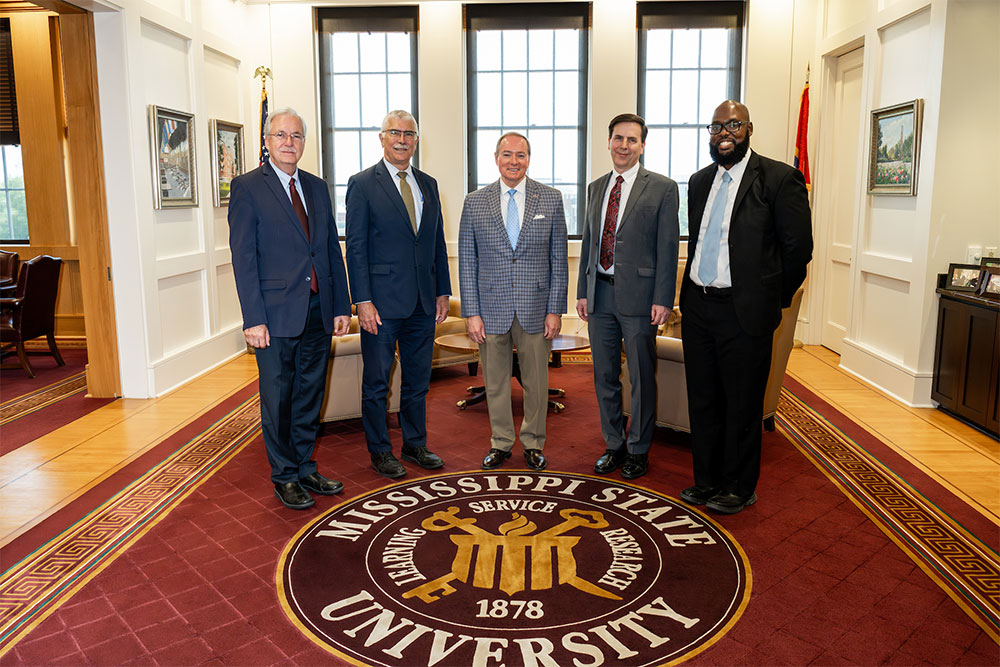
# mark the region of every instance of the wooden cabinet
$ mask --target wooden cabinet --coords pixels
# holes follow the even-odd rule
[[[944,410],[996,435],[1000,434],[1000,302],[969,294],[938,289],[939,307],[933,381],[931,397]]]

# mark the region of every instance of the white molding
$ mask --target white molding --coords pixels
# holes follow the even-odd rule
[[[916,371],[891,358],[881,356],[880,352],[849,338],[844,337],[840,368],[866,382],[883,392],[910,407],[935,407],[929,398],[933,379],[933,373]]]
[[[246,352],[246,345],[242,332],[242,324],[235,324],[208,338],[201,340],[186,348],[174,351],[169,355],[151,363],[148,367],[149,383],[153,390],[152,396],[158,397],[182,385],[195,377],[211,370]]]

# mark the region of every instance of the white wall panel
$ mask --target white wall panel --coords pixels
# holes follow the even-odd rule
[[[876,274],[862,273],[860,289],[861,306],[859,340],[868,347],[878,351],[878,355],[897,363],[902,364],[907,337],[906,330],[906,323],[912,319],[909,312],[909,283]],[[890,321],[894,326],[886,326]]]
[[[223,330],[235,325],[242,325],[242,315],[236,290],[234,273],[232,264],[225,264],[216,267],[216,281],[218,312],[218,329]]]
[[[191,99],[191,91],[189,53],[190,41],[158,25],[142,20],[141,27],[141,40],[142,68],[146,103],[176,109],[190,113],[194,111]]]
[[[212,118],[220,119],[231,123],[240,121],[240,100],[239,61],[233,57],[210,48],[205,48],[203,71],[205,91],[205,108],[208,115],[205,122]]]
[[[191,14],[189,0],[146,0],[149,4],[159,8],[173,15],[186,19],[190,19]]]
[[[899,196],[878,196],[873,198],[871,219],[867,231],[863,250],[890,257],[909,259],[913,257],[913,244],[918,236],[925,234],[924,226],[916,215],[917,201],[915,197]]]
[[[865,20],[870,0],[827,0],[824,4],[823,25],[823,36],[829,36],[835,34],[859,22]]]
[[[154,229],[154,247],[156,260],[199,252],[202,248],[202,237],[200,224],[198,220],[197,209],[189,208],[182,209],[164,209],[155,212]],[[199,164],[198,169],[208,169],[208,164]],[[210,204],[211,193],[202,192],[201,196],[208,196]]]
[[[930,84],[929,69],[930,51],[927,46],[931,42],[930,19],[930,11],[921,11],[882,30],[882,48],[881,69],[875,102],[875,107],[889,106],[918,98],[927,98]]]
[[[175,351],[183,349],[204,339],[208,334],[206,311],[205,271],[197,271],[164,278],[157,282],[157,289],[164,357]]]

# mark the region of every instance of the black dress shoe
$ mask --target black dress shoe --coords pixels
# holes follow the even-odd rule
[[[648,467],[648,454],[627,454],[621,470],[622,479],[635,479],[646,474]]]
[[[401,459],[412,462],[425,469],[437,469],[443,467],[444,463],[440,457],[435,454],[428,451],[426,447],[403,447],[401,451]]]
[[[482,469],[487,470],[498,468],[503,462],[505,460],[511,457],[511,452],[502,450],[495,448],[491,448],[482,463]]]
[[[401,477],[405,475],[406,471],[402,464],[399,462],[391,452],[378,452],[371,454],[372,467],[380,474],[388,478],[393,479]]]
[[[594,471],[599,474],[607,474],[615,470],[624,460],[627,453],[624,447],[622,449],[616,450],[608,449],[597,461],[594,467]]]
[[[315,472],[299,480],[300,485],[309,491],[323,495],[333,495],[339,493],[343,490],[343,484],[339,481],[331,480]]]
[[[297,480],[284,483],[275,483],[274,488],[275,495],[287,508],[299,510],[305,509],[314,505],[314,500],[300,484]]]
[[[539,449],[526,449],[524,452],[524,458],[528,467],[533,470],[543,470],[546,466],[546,460],[541,450]]]
[[[685,489],[680,494],[680,498],[689,505],[704,505],[710,499],[719,493],[720,489],[715,487],[694,485]]]
[[[742,496],[732,493],[726,493],[722,492],[714,496],[706,502],[706,506],[713,511],[724,514],[735,514],[740,512],[744,507],[752,505],[757,502],[757,496],[755,492],[747,496]]]

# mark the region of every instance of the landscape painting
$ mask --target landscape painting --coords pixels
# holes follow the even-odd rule
[[[894,194],[915,195],[916,189],[922,100],[917,100],[872,111],[872,133],[869,184],[868,192],[874,194]]]

